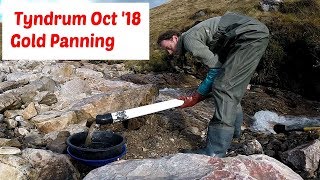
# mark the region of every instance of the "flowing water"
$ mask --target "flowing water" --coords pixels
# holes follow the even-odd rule
[[[93,133],[96,129],[96,122],[93,122],[88,131],[88,132],[85,142],[85,147],[89,147],[92,143],[92,137]]]

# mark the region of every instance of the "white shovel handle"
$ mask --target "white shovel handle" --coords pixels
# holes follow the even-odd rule
[[[173,99],[171,100],[165,101],[153,104],[143,106],[126,110],[112,113],[108,113],[103,115],[97,115],[96,119],[96,123],[99,124],[108,124],[126,120],[129,119],[157,112],[181,106],[184,102],[183,100]]]

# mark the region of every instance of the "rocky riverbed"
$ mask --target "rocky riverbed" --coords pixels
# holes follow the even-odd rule
[[[10,179],[82,179],[94,168],[86,166],[70,158],[66,153],[66,138],[72,134],[88,130],[96,115],[123,110],[174,98],[192,92],[200,81],[192,76],[168,73],[156,74],[136,74],[125,68],[124,64],[92,63],[84,61],[62,61],[32,62],[22,61],[16,62],[3,60],[0,64],[0,145],[2,149],[0,157],[1,176]],[[255,163],[261,158],[277,167],[276,159],[290,168],[303,178],[318,179],[320,172],[319,168],[320,150],[319,133],[315,131],[309,132],[295,132],[275,134],[256,131],[251,127],[255,121],[254,114],[262,110],[268,110],[283,116],[306,117],[315,118],[320,116],[320,102],[308,100],[291,92],[273,88],[252,85],[248,90],[242,102],[245,114],[242,137],[234,141],[227,155],[232,159],[221,162],[236,167],[234,161]],[[111,130],[121,134],[127,139],[127,153],[123,160],[140,159],[142,164],[149,159],[154,160],[167,156],[183,162],[184,154],[177,154],[183,149],[191,149],[201,147],[204,143],[206,135],[206,127],[213,114],[214,107],[212,98],[208,98],[192,108],[181,109],[177,108],[137,118],[121,123],[100,126],[99,130]],[[196,163],[209,160],[202,157],[198,159],[190,155]],[[160,160],[163,167],[170,167],[165,160]],[[205,175],[197,174],[188,176],[199,178]],[[256,157],[251,154],[266,154],[262,157]],[[281,175],[282,179],[289,179],[290,176]],[[86,178],[94,178],[91,172]],[[250,172],[250,163],[245,166]],[[213,174],[220,169],[210,170]],[[174,174],[178,177],[189,177],[181,175]],[[131,167],[138,167],[132,163]],[[245,158],[237,155],[246,155]],[[6,149],[2,147],[12,147]],[[250,177],[260,177],[254,175]]]

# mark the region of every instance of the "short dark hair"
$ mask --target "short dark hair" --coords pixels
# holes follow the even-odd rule
[[[173,36],[175,35],[179,37],[181,34],[181,33],[175,30],[169,30],[159,35],[157,42],[158,45],[160,45],[161,41],[166,40],[168,40],[172,38],[172,36]]]

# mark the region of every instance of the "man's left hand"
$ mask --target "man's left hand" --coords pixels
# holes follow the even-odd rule
[[[194,92],[191,96],[182,96],[177,99],[179,99],[184,101],[184,104],[179,107],[181,108],[191,107],[193,106],[204,99],[204,97],[200,94],[198,92]]]

